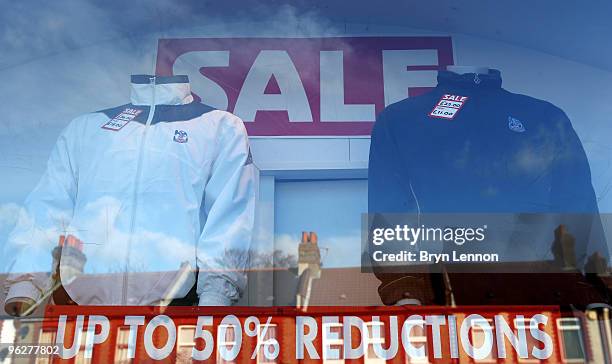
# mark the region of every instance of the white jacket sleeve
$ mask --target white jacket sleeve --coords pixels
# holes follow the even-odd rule
[[[221,121],[221,131],[218,138],[219,152],[212,166],[212,171],[205,188],[204,207],[206,219],[197,248],[197,258],[199,271],[197,292],[199,296],[199,304],[205,306],[218,306],[229,305],[240,297],[246,285],[246,267],[248,263],[254,222],[257,171],[252,162],[246,130],[240,119],[228,113]]]
[[[50,155],[45,173],[37,185],[26,199],[17,219],[17,223],[10,234],[4,247],[4,263],[9,274],[4,288],[8,289],[6,300],[17,297],[27,297],[36,301],[48,283],[48,279],[52,261],[51,251],[58,243],[59,237],[69,224],[73,214],[74,202],[77,191],[77,177],[76,162],[73,156],[78,155],[77,146],[78,139],[75,134],[73,122],[60,135]]]

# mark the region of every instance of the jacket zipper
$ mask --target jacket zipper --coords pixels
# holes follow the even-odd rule
[[[151,104],[149,112],[142,136],[139,148],[135,179],[134,184],[131,213],[131,218],[129,234],[126,257],[126,264],[123,278],[122,297],[121,303],[125,306],[127,303],[128,277],[130,261],[130,255],[132,242],[135,231],[136,211],[136,207],[138,203],[138,189],[141,177],[144,150],[146,142],[147,133],[155,113],[156,103],[155,97],[156,95],[156,77],[154,76],[150,78],[150,84],[152,87],[152,95]]]

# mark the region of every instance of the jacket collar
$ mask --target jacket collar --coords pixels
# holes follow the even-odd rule
[[[437,76],[438,86],[454,88],[471,89],[477,90],[480,89],[500,89],[502,84],[501,74],[499,70],[493,69],[489,69],[488,74],[481,74],[471,73],[459,74],[448,71],[439,71]]]
[[[191,103],[193,99],[188,78],[186,75],[168,76],[140,75],[131,75],[131,103],[134,105],[152,105],[153,101],[157,105],[179,105]]]

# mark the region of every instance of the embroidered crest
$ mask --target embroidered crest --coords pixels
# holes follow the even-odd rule
[[[182,130],[175,130],[174,136],[173,140],[178,143],[187,143],[188,141],[188,135],[186,131]]]
[[[513,131],[519,133],[525,132],[526,130],[522,122],[518,119],[517,119],[510,116],[508,118],[508,128]]]

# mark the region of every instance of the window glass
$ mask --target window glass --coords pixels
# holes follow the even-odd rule
[[[562,318],[558,320],[558,325],[560,337],[562,344],[562,349],[563,359],[567,362],[576,363],[580,363],[585,360],[584,345],[582,334],[582,330],[580,324],[580,320],[577,318]]]
[[[130,331],[128,327],[119,327],[117,330],[116,348],[115,355],[115,363],[126,364],[132,363],[133,359],[128,358],[128,353],[129,333]]]
[[[322,265],[327,268],[348,267],[360,267],[360,238],[361,214],[367,211],[367,180],[316,180],[312,181],[288,182],[277,182],[275,188],[275,240],[276,248],[293,255],[297,255],[301,231],[313,231],[318,235],[321,254]]]
[[[267,325],[263,324],[258,326],[258,334],[257,338],[262,344],[259,349],[257,356],[257,363],[266,364],[274,364],[278,362],[274,359],[268,359],[265,355],[265,345],[266,341],[274,339],[278,340],[279,338],[277,335],[277,324],[271,324]],[[271,355],[271,351],[268,351],[269,355]]]
[[[192,349],[195,347],[195,343],[194,339],[196,327],[192,326],[182,325],[184,326],[179,326],[177,342],[177,361],[187,361],[191,360],[192,353]]]

